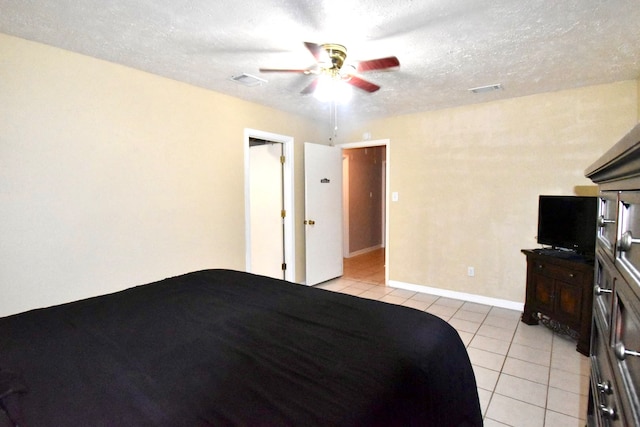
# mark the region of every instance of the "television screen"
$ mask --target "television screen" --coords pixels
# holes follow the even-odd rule
[[[597,213],[597,197],[569,196],[551,196],[539,195],[538,230],[537,240],[539,244],[560,248],[573,250],[580,253],[593,254],[595,250],[595,244]]]

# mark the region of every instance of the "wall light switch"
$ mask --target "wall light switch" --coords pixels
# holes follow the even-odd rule
[[[399,196],[398,192],[392,192],[392,200],[393,202],[397,202],[399,200]]]

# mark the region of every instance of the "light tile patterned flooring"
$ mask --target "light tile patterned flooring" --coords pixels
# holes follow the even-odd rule
[[[561,427],[584,426],[587,408],[590,364],[589,359],[575,350],[576,342],[553,332],[541,325],[535,326],[526,325],[520,321],[521,312],[384,286],[384,254],[383,249],[352,258],[346,259],[343,277],[316,286],[325,289],[406,306],[425,311],[442,318],[455,327],[466,346],[473,366],[486,427],[503,426],[528,426]]]

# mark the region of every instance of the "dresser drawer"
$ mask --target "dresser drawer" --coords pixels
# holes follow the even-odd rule
[[[632,302],[635,298],[627,289],[616,289],[613,311],[611,348],[614,354],[610,358],[617,381],[625,390],[626,399],[621,402],[628,420],[634,420],[635,425],[640,425],[640,400],[638,396],[640,389],[636,389],[640,383],[640,316],[638,304]]]
[[[607,333],[607,337],[609,337],[608,333],[610,326],[611,313],[613,302],[613,294],[615,286],[616,276],[616,271],[611,261],[599,251],[596,253],[595,266],[594,289],[593,309],[595,314],[600,320]]]
[[[640,192],[633,192],[621,192],[619,197],[618,224],[618,228],[616,246],[616,262],[620,264],[622,272],[640,297]]]
[[[596,426],[625,426],[625,418],[620,401],[620,391],[607,356],[608,352],[607,338],[598,321],[594,320],[592,331],[591,354],[590,399],[589,412],[590,418],[594,419]]]
[[[601,191],[598,203],[598,218],[596,235],[598,243],[612,259],[615,255],[614,250],[615,246],[618,216],[618,192],[614,191]]]

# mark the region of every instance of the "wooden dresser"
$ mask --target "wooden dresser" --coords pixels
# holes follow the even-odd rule
[[[599,186],[599,217],[597,231],[592,327],[591,332],[591,372],[588,422],[589,426],[640,426],[640,297],[640,125],[638,125],[618,143],[587,169],[586,176]]]

